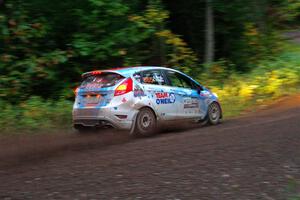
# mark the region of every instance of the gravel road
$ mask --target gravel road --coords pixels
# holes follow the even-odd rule
[[[139,139],[131,139],[125,134],[121,132],[106,132],[102,134],[94,134],[82,136],[66,134],[23,137],[5,138],[0,142],[0,199],[129,199],[239,199],[243,200],[250,199],[293,199],[300,195],[300,95],[292,98],[288,98],[262,111],[235,119],[225,120],[221,125],[186,130],[172,131],[149,138]]]

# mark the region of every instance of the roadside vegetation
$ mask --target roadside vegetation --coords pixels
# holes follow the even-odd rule
[[[170,1],[151,0],[147,1],[103,0],[91,0],[84,2],[80,0],[51,1],[29,0],[25,2],[17,0],[6,0],[0,6],[0,133],[36,133],[70,129],[72,104],[74,98],[73,89],[79,84],[81,73],[96,69],[103,69],[124,66],[151,65],[172,67],[183,71],[218,94],[222,103],[225,117],[236,116],[248,108],[257,105],[261,105],[283,96],[299,92],[300,80],[300,46],[285,39],[282,33],[297,28],[297,20],[299,20],[300,5],[298,0],[285,0],[279,1],[271,0],[257,1],[249,0],[225,2],[221,0],[194,1],[188,0],[181,3]]]
[[[259,67],[246,74],[239,74],[236,72],[229,72],[225,69],[228,68],[228,63],[223,61],[217,62],[210,66],[207,73],[203,73],[195,78],[200,82],[208,86],[213,92],[217,93],[221,101],[225,118],[239,115],[248,108],[260,105],[268,104],[274,100],[286,95],[294,94],[300,92],[300,47],[288,44],[285,48],[289,48],[289,51],[285,51],[275,59],[263,61]],[[4,101],[0,102],[1,115],[0,116],[0,125],[2,133],[24,133],[45,132],[61,130],[71,130],[71,119],[72,101],[64,98],[67,96],[73,96],[73,91],[70,89],[58,99],[50,100],[46,100],[37,96],[33,96],[18,105],[10,104]]]
[[[300,194],[298,190],[299,190],[300,182],[295,179],[295,178],[291,176],[287,176],[288,180],[289,178],[288,184],[285,190],[286,190],[288,198],[286,199],[291,200],[300,200]]]
[[[208,76],[202,82],[201,78],[197,78],[201,82],[208,83],[209,88],[214,92],[218,94],[223,107],[225,117],[237,116],[249,108],[254,109],[259,108],[260,105],[264,105],[272,103],[274,100],[287,95],[295,94],[300,92],[300,46],[288,44],[284,44],[284,51],[276,56],[277,57],[269,60],[263,60],[252,70],[245,74],[226,71],[226,65],[222,62],[213,64],[211,67],[211,72],[207,74],[203,74],[203,77]],[[223,78],[214,78],[220,76]]]

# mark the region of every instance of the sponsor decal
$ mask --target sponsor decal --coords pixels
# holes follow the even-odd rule
[[[122,103],[126,103],[127,101],[128,100],[124,97],[122,100]]]
[[[136,80],[140,83],[141,83],[141,75],[137,73],[138,74],[135,74],[133,75]]]
[[[143,89],[138,86],[137,85],[134,89],[134,97],[141,97],[146,96],[143,90]]]
[[[200,96],[205,97],[209,97],[210,96],[210,92],[206,91],[202,91],[200,94]]]
[[[156,98],[156,102],[158,105],[163,104],[171,104],[175,103],[176,99],[175,95],[174,93],[162,92],[159,92],[155,93]]]
[[[101,87],[101,85],[97,83],[90,83],[88,84],[83,88],[88,91],[94,90],[100,87]]]
[[[199,103],[197,99],[184,99],[184,109],[193,108],[199,108]]]

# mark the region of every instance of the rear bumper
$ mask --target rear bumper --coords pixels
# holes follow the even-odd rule
[[[127,121],[117,122],[109,119],[109,120],[101,118],[95,119],[96,118],[90,119],[86,119],[88,118],[83,119],[83,118],[81,119],[73,119],[73,126],[75,127],[79,126],[90,127],[100,127],[98,128],[104,127],[108,127],[110,126],[117,129],[128,130],[130,130],[132,125],[132,121]]]
[[[110,108],[79,108],[73,109],[73,125],[74,127],[79,126],[98,127],[111,126],[117,129],[130,130],[133,123],[133,119],[130,114],[119,111],[109,107]],[[116,116],[117,115],[127,115],[127,119],[121,119]]]

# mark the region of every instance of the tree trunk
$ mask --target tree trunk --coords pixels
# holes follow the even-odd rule
[[[206,31],[205,42],[206,46],[205,53],[205,63],[210,64],[214,61],[214,48],[215,44],[214,35],[214,20],[212,2],[214,0],[206,0]]]

